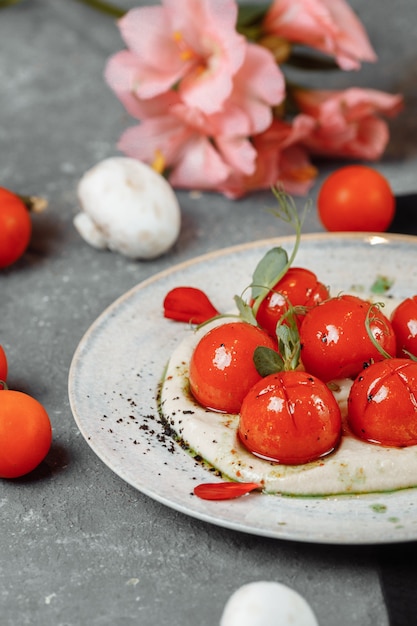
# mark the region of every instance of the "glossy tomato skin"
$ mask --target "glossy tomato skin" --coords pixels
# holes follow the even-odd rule
[[[393,358],[374,363],[359,374],[352,385],[348,399],[348,423],[353,433],[360,439],[386,446],[396,446],[401,447],[417,445],[417,363],[408,359]]]
[[[326,382],[340,378],[354,378],[371,360],[379,361],[384,358],[369,338],[366,327],[366,318],[371,304],[357,296],[344,295],[330,299],[316,306],[307,313],[300,330],[301,350],[301,359],[306,370]],[[389,319],[384,315],[378,307],[373,307],[372,315],[375,319],[371,324],[372,334],[382,348],[391,356],[396,356],[396,338]]]
[[[8,190],[0,187],[0,268],[4,268],[10,266],[22,256],[26,249],[29,243],[32,231],[32,227],[31,220],[28,209],[20,198]]]
[[[229,413],[238,413],[243,399],[247,392],[261,377],[258,373],[253,362],[253,354],[257,346],[265,346],[276,350],[277,344],[266,332],[257,327],[242,321],[224,323],[211,329],[203,336],[195,348],[190,361],[189,378],[190,390],[195,399],[202,405],[213,410]]]
[[[49,451],[52,439],[52,431],[50,421],[47,413],[43,407],[37,400],[22,392],[11,390],[2,390],[0,394],[0,478],[15,478],[25,475],[37,467]]]
[[[238,432],[241,442],[256,456],[279,463],[289,465],[303,464],[320,458],[332,452],[338,445],[341,435],[342,424],[340,408],[332,393],[324,383],[315,377],[303,371],[286,371],[275,374],[271,374],[259,381],[247,394],[242,404]]]
[[[417,294],[402,301],[394,310],[391,315],[391,323],[397,339],[397,356],[402,357],[406,357],[407,355],[404,350],[417,357]]]
[[[318,281],[316,274],[305,268],[295,267],[291,267],[282,278],[269,293],[260,305],[256,315],[257,323],[274,337],[276,336],[276,327],[283,314],[288,310],[288,301],[294,306],[301,305],[307,307],[311,307],[324,300],[329,298],[329,292],[326,286]],[[303,316],[296,317],[301,324]]]
[[[0,381],[1,381],[5,383],[7,380],[8,368],[8,364],[6,354],[2,346],[0,344]],[[0,390],[3,388],[1,384],[0,385]]]
[[[350,165],[339,169],[329,175],[320,189],[317,200],[319,218],[326,229],[330,231],[357,231],[380,232],[386,231],[394,218],[395,210],[395,198],[388,182],[385,177],[375,170],[369,167],[361,165]]]

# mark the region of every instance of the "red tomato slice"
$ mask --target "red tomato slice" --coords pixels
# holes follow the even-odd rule
[[[194,494],[202,499],[209,500],[223,500],[236,498],[246,494],[257,489],[261,489],[263,487],[256,483],[246,483],[224,482],[219,483],[205,483],[197,485],[194,489]]]
[[[393,312],[391,316],[391,323],[397,339],[397,356],[402,357],[408,356],[404,351],[405,350],[417,357],[417,294],[402,301]]]
[[[257,456],[275,462],[288,465],[303,464],[320,458],[332,452],[340,441],[342,424],[340,408],[332,393],[323,382],[307,373],[300,371],[286,371],[265,377],[255,385],[246,396],[242,404],[238,431],[239,437],[244,446]]]
[[[190,361],[189,380],[191,393],[200,404],[211,409],[228,413],[238,413],[243,399],[248,391],[261,377],[255,367],[253,360],[253,354],[257,346],[266,346],[276,350],[278,344],[264,331],[257,327],[245,322],[238,321],[223,324],[211,329],[204,335],[195,348]]]
[[[300,329],[301,351],[301,359],[306,370],[326,382],[333,379],[349,377],[354,377],[372,360],[380,362],[384,357],[373,344],[366,329],[366,320],[371,304],[357,296],[343,295],[323,302],[312,309],[307,313]],[[396,356],[396,338],[390,322],[377,306],[372,311],[373,320],[370,325],[371,331],[377,343],[391,356]]]
[[[288,269],[285,275],[274,287],[262,302],[257,312],[256,317],[258,324],[274,337],[276,336],[276,327],[283,314],[288,310],[288,301],[294,306],[301,305],[307,307],[311,307],[324,300],[329,299],[329,291],[323,284],[319,282],[316,275],[311,271],[304,268],[293,267]],[[299,322],[302,322],[302,316],[299,316]]]
[[[348,423],[354,434],[363,440],[388,446],[396,446],[403,447],[417,444],[417,363],[408,359],[393,358],[378,362],[373,364],[360,373],[353,383],[348,400]]]
[[[172,288],[166,295],[163,302],[164,314],[166,318],[193,324],[201,324],[218,315],[219,313],[209,299],[205,292],[197,288],[187,286],[181,287]]]

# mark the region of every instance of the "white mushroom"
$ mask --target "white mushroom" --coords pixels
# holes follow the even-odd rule
[[[80,180],[78,186],[78,195],[82,210],[74,219],[74,225],[85,241],[94,247],[102,249],[107,248],[134,259],[151,259],[160,256],[172,247],[179,235],[181,220],[180,209],[176,195],[167,180],[146,164],[127,157],[112,157],[102,161],[86,172]]]
[[[309,605],[300,594],[280,583],[269,581],[259,581],[246,584],[233,593],[226,604],[219,626],[318,626],[318,623]]]

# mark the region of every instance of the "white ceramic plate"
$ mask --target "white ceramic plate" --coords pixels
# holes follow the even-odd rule
[[[290,252],[294,241],[292,237],[255,242],[215,252],[181,264],[154,276],[140,284],[115,301],[95,322],[82,339],[74,355],[69,374],[69,396],[72,410],[79,429],[98,457],[121,478],[148,496],[183,513],[207,522],[239,531],[275,538],[318,543],[369,544],[417,540],[417,490],[407,490],[391,493],[321,498],[291,498],[254,493],[235,500],[219,502],[203,501],[192,494],[195,484],[217,479],[165,434],[158,418],[157,400],[158,386],[166,363],[173,349],[189,330],[187,325],[164,319],[162,303],[166,293],[174,287],[184,285],[199,287],[206,291],[217,308],[224,311],[233,307],[233,295],[241,293],[250,282],[255,265],[269,248],[280,244]],[[378,275],[394,281],[390,291],[394,297],[403,298],[417,292],[417,238],[399,235],[320,235],[303,235],[295,265],[310,267],[335,292],[357,288],[367,294]]]

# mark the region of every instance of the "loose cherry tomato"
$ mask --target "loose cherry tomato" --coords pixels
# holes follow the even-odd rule
[[[332,173],[324,182],[319,192],[317,202],[319,217],[325,228],[330,231],[358,231],[381,232],[386,231],[393,219],[395,212],[395,198],[388,182],[385,177],[375,170],[369,167],[361,165],[350,165],[339,169]]]
[[[267,460],[289,465],[302,464],[315,460],[333,451],[340,441],[342,425],[340,407],[325,383],[305,372],[299,371],[285,371],[277,374],[270,374],[254,385],[248,393],[242,403],[238,432],[240,440],[253,454]]]
[[[22,392],[6,389],[0,392],[0,478],[14,478],[25,475],[37,467],[49,451],[52,438],[51,424],[47,413],[43,407],[36,399]]]
[[[406,350],[414,356],[417,356],[417,294],[402,301],[391,314],[391,323],[397,339],[397,356],[406,358],[407,354],[403,351]]]
[[[8,367],[7,358],[4,350],[2,346],[0,344],[0,381],[7,382]],[[0,385],[0,391],[2,388],[1,383]]]
[[[256,347],[261,345],[276,349],[278,344],[264,331],[257,327],[245,322],[238,321],[222,324],[209,330],[201,339],[195,348],[190,361],[189,380],[191,393],[200,404],[208,408],[228,413],[238,413],[244,397],[253,384],[261,378],[257,371],[253,362],[253,354]]]
[[[276,336],[276,327],[283,314],[288,310],[288,301],[294,306],[301,305],[307,307],[311,307],[329,297],[329,291],[323,284],[319,282],[316,275],[308,269],[296,267],[291,267],[261,303],[257,312],[256,317],[258,324],[274,337]],[[302,316],[298,316],[298,321],[302,322]]]
[[[32,229],[30,214],[23,201],[15,194],[6,189],[0,187],[0,269],[9,266],[19,259],[25,251],[29,243],[31,235]]]
[[[352,385],[348,399],[348,423],[354,434],[363,440],[388,446],[396,446],[403,447],[417,444],[417,363],[408,359],[393,358],[381,361],[373,364],[361,372]]]
[[[309,310],[306,315],[300,329],[301,351],[301,360],[306,370],[326,382],[333,379],[349,377],[354,377],[371,361],[381,361],[384,357],[373,344],[367,332],[366,321],[372,304],[356,296],[348,295],[343,295],[339,297],[334,297]],[[390,322],[377,306],[373,306],[369,319],[370,330],[377,343],[391,356],[396,356],[396,338]]]

